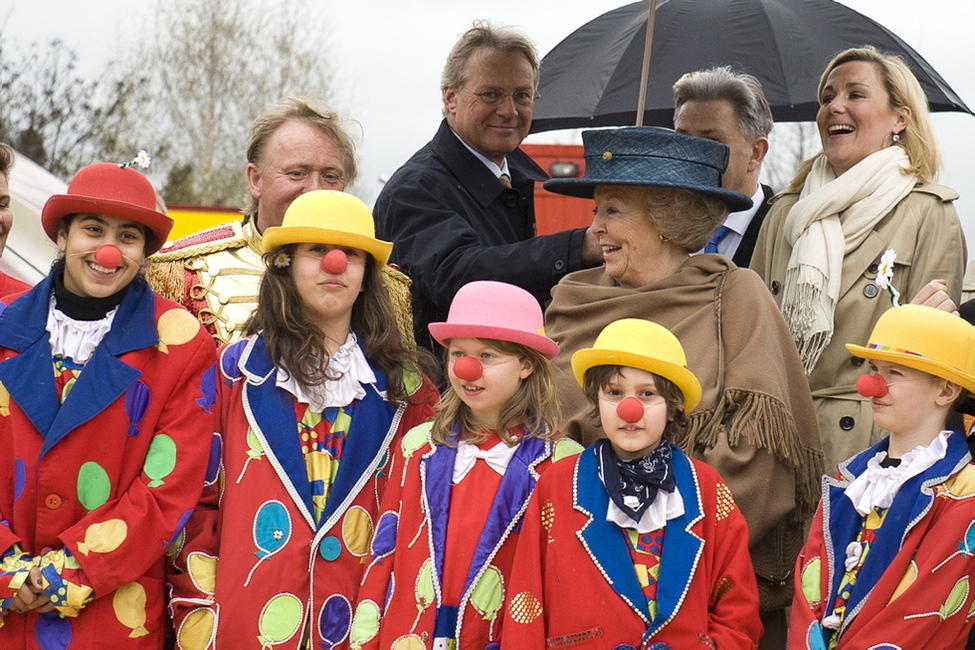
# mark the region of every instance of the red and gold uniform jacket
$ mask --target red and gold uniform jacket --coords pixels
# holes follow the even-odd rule
[[[174,615],[178,648],[245,648],[272,647],[276,649],[344,647],[348,639],[354,601],[366,565],[382,492],[391,473],[398,470],[393,453],[406,430],[432,418],[438,392],[426,378],[415,374],[415,389],[407,404],[385,400],[386,377],[376,369],[377,383],[365,385],[366,397],[356,401],[341,460],[318,525],[313,514],[312,490],[299,438],[294,396],[276,385],[276,371],[261,336],[251,336],[224,348],[220,355],[216,406],[219,473],[208,475],[200,507],[189,523],[172,577]]]
[[[508,588],[502,642],[502,648],[558,648],[684,650],[697,648],[746,649],[756,648],[761,632],[756,581],[748,552],[748,528],[727,487],[713,468],[687,457],[675,445],[672,460],[676,485],[684,502],[685,514],[666,523],[657,579],[656,615],[651,617],[649,604],[639,581],[622,528],[605,518],[610,498],[600,478],[596,451],[591,445],[573,462],[559,463],[540,480],[527,511]]]
[[[110,327],[61,403],[56,388],[49,335],[45,328],[52,289],[51,276],[7,307],[0,316],[0,542],[4,554],[0,582],[3,611],[0,648],[161,648],[170,624],[165,609],[165,554],[194,509],[203,480],[213,426],[214,375],[205,373],[216,360],[213,341],[190,314],[172,302],[155,295],[141,278],[132,281]],[[30,562],[39,565],[56,612],[20,614],[7,610]]]

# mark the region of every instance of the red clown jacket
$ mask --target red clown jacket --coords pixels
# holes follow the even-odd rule
[[[964,436],[956,431],[949,436],[946,456],[926,471],[906,482],[898,491],[860,569],[847,604],[847,616],[838,631],[838,649],[916,650],[922,647],[943,650],[963,650],[975,615],[975,472]],[[867,463],[877,452],[887,450],[887,438],[839,466],[838,478],[824,479],[823,498],[813,521],[808,539],[798,558],[796,589],[791,614],[789,647],[793,649],[826,650],[828,641],[821,622],[830,615],[845,568],[848,545],[856,539],[864,519],[845,495],[845,488],[866,469]]]
[[[650,620],[648,603],[639,584],[622,528],[605,519],[610,498],[600,478],[596,450],[591,445],[573,462],[559,463],[540,480],[527,511],[508,592],[502,640],[502,648],[559,648],[685,650],[696,648],[749,649],[756,647],[763,628],[758,615],[758,592],[747,546],[748,528],[726,485],[712,467],[686,457],[677,447],[673,447],[673,468],[677,487],[684,502],[685,514],[666,523],[658,581],[656,618]]]
[[[161,648],[169,625],[165,610],[165,554],[194,508],[203,479],[212,430],[213,376],[205,374],[216,358],[212,340],[189,313],[172,302],[155,295],[141,278],[130,284],[108,332],[93,353],[63,403],[59,403],[46,324],[52,287],[51,276],[7,307],[0,316],[0,454],[0,545],[9,568],[14,544],[26,555],[64,558],[40,570],[53,580],[70,575],[67,594],[92,587],[95,595],[73,618],[60,617],[57,611],[41,615],[5,612],[0,630],[0,648]],[[2,597],[13,596],[9,588],[16,574],[5,571],[0,578]]]
[[[549,470],[555,460],[579,453],[580,445],[566,438],[553,443],[532,437],[521,440],[502,477],[482,530],[469,532],[479,538],[457,608],[445,607],[441,601],[445,561],[445,549],[456,448],[432,443],[429,437],[430,424],[411,430],[400,448],[407,464],[400,480],[391,484],[385,496],[367,571],[358,601],[351,639],[352,648],[438,648],[434,641],[438,637],[457,639],[455,648],[498,648],[501,614],[508,577],[515,558],[515,547],[526,506],[540,474]]]
[[[200,507],[189,524],[172,579],[177,645],[181,648],[302,648],[305,634],[314,648],[345,648],[351,623],[353,605],[369,551],[382,491],[394,466],[393,450],[406,430],[433,417],[438,392],[426,378],[415,374],[416,387],[407,405],[385,400],[386,377],[376,369],[377,384],[366,385],[366,397],[357,401],[337,473],[318,527],[313,516],[312,493],[300,444],[293,395],[275,384],[276,371],[262,338],[254,335],[224,348],[219,359],[216,414],[221,476],[209,475]]]

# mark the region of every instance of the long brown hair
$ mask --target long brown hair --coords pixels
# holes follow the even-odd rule
[[[517,357],[519,361],[530,363],[533,369],[532,373],[521,381],[515,393],[505,404],[498,419],[497,428],[500,439],[510,446],[516,442],[510,431],[518,426],[524,426],[524,437],[537,437],[544,440],[551,440],[560,436],[561,412],[551,362],[533,348],[513,342],[491,339],[477,339],[484,344],[503,354]],[[459,429],[459,439],[477,444],[487,438],[483,429],[478,425],[473,412],[449,386],[441,396],[431,434],[433,442],[440,445],[455,446],[458,439],[454,431],[455,423]],[[449,373],[449,367],[444,371]]]
[[[260,334],[266,343],[269,356],[275,365],[285,368],[302,386],[310,387],[336,377],[329,374],[328,364],[330,360],[320,328],[309,316],[292,278],[290,266],[278,267],[272,262],[282,254],[293,260],[297,244],[291,243],[264,253],[265,271],[261,280],[257,307],[245,325],[245,334]],[[414,353],[403,344],[396,322],[394,311],[381,276],[380,270],[371,254],[366,253],[367,259],[362,288],[352,308],[351,328],[363,345],[366,357],[370,364],[384,373],[388,380],[387,399],[399,401],[406,399],[408,393],[404,378],[404,372],[416,372],[417,365]]]

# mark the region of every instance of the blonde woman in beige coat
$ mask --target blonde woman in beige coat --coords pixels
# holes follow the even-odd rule
[[[932,183],[941,161],[929,121],[926,99],[915,77],[902,61],[869,47],[847,50],[834,57],[821,77],[818,95],[821,104],[817,120],[824,151],[804,163],[788,188],[776,200],[759,236],[751,266],[763,278],[779,305],[794,337],[808,375],[829,472],[834,472],[837,464],[886,435],[873,426],[870,401],[857,394],[854,383],[863,372],[862,360],[853,357],[843,348],[846,342],[866,341],[879,316],[891,307],[897,293],[906,303],[934,280],[945,280],[944,291],[958,302],[967,252],[961,226],[952,202],[959,196],[953,189]]]

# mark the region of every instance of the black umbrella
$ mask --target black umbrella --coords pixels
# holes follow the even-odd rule
[[[814,121],[819,104],[815,95],[819,77],[831,57],[846,48],[872,44],[882,51],[902,55],[921,83],[933,111],[971,111],[936,71],[917,52],[897,36],[873,20],[832,0],[658,0],[654,23],[644,123],[671,126],[673,113],[672,85],[686,72],[722,65],[756,76],[763,85],[776,121]],[[635,124],[649,5],[643,0],[605,13],[572,33],[544,57],[532,131]]]

